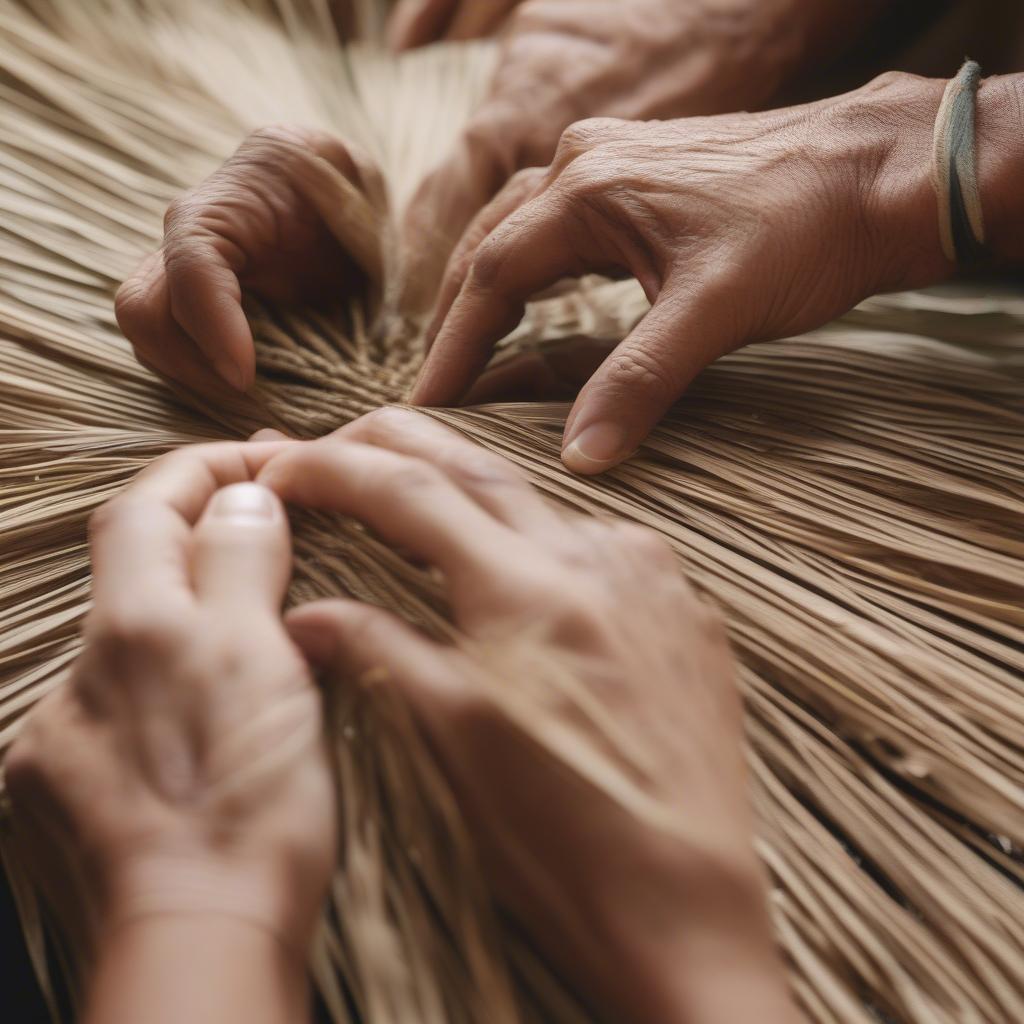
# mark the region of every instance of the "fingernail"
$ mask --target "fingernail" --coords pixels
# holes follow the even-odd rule
[[[273,518],[276,507],[273,496],[267,488],[255,483],[239,483],[224,488],[215,495],[212,506],[212,514],[218,518],[240,521],[267,521]]]
[[[213,367],[220,377],[234,389],[245,392],[246,388],[246,382],[241,368],[226,357],[219,356],[213,359]]]
[[[562,453],[563,462],[571,471],[584,474],[595,473],[615,462],[628,453],[625,446],[625,431],[613,422],[597,422],[583,429],[565,448]]]

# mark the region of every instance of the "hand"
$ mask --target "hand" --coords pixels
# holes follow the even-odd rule
[[[839,315],[871,293],[940,281],[952,269],[941,254],[930,169],[932,127],[944,83],[893,74],[839,99],[772,112],[650,123],[586,120],[566,130],[549,171],[524,171],[476,218],[449,262],[428,344],[434,341],[411,399],[417,405],[457,403],[481,372],[496,342],[519,323],[526,301],[560,279],[590,273],[635,276],[653,307],[609,357],[599,354],[565,424],[563,460],[576,473],[599,473],[630,455],[703,367],[744,343],[808,331]]]
[[[636,526],[560,514],[506,464],[424,417],[399,410],[384,410],[360,419],[325,440],[288,447],[266,465],[258,479],[289,502],[342,512],[363,521],[384,539],[443,572],[456,623],[468,640],[463,648],[438,645],[379,608],[333,599],[294,609],[286,618],[291,635],[316,665],[354,677],[383,679],[409,705],[446,771],[497,895],[594,1004],[632,1021],[791,1020],[785,982],[776,960],[760,870],[754,853],[738,699],[728,645],[718,614],[697,598],[679,573],[672,552],[656,535]],[[615,726],[617,742],[643,755],[638,814],[545,751],[545,740],[569,733],[613,763],[620,747],[595,731],[594,719],[602,715]],[[570,677],[592,703],[585,715],[563,686]]]
[[[677,117],[758,108],[765,105],[798,64],[812,37],[818,39],[822,4],[800,0],[527,0],[512,13],[503,39],[491,91],[466,128],[452,156],[425,181],[409,208],[405,233],[408,253],[406,300],[412,309],[428,308],[435,295],[439,258],[447,255],[471,218],[518,169],[550,163],[563,130],[580,119],[597,116],[640,119]],[[478,18],[498,4],[466,3],[457,17]],[[425,21],[428,13],[450,3],[417,5]],[[395,20],[405,18],[401,6]]]
[[[200,391],[218,387],[218,377],[237,390],[247,390],[254,380],[255,356],[252,335],[241,304],[243,289],[276,301],[311,301],[336,299],[380,278],[384,187],[378,173],[365,157],[326,134],[297,128],[273,127],[254,132],[216,173],[169,206],[164,223],[164,242],[119,289],[115,303],[118,322],[143,364]]]
[[[390,17],[388,28],[389,41],[394,50],[400,51],[436,42],[466,40],[487,35],[496,29],[522,0],[400,0]]]
[[[79,949],[105,948],[106,937],[143,919],[204,917],[257,928],[281,939],[301,967],[334,863],[335,833],[334,794],[321,733],[320,701],[306,665],[282,626],[279,608],[292,571],[287,520],[276,496],[251,481],[259,467],[288,443],[214,444],[184,449],[154,463],[120,496],[100,510],[91,523],[94,604],[85,632],[85,647],[66,686],[47,697],[30,716],[5,760],[17,839],[51,906]]]

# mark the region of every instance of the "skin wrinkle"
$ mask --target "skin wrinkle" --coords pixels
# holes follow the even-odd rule
[[[790,112],[681,121],[668,125],[595,119],[573,127],[562,138],[547,186],[480,242],[467,279],[445,281],[442,292],[449,313],[438,307],[436,335],[412,401],[420,403],[455,401],[500,335],[479,300],[483,289],[492,308],[526,299],[522,283],[544,289],[569,269],[579,273],[601,271],[621,260],[641,280],[656,310],[667,293],[685,288],[698,266],[703,280],[697,303],[688,307],[703,340],[680,349],[672,337],[689,326],[681,321],[672,328],[650,313],[634,331],[646,349],[638,356],[633,339],[622,342],[626,360],[607,359],[580,394],[567,422],[564,443],[567,463],[578,472],[597,472],[629,454],[678,393],[667,392],[665,381],[676,381],[679,390],[711,359],[743,343],[775,338],[815,327],[881,288],[898,286],[905,268],[941,267],[940,254],[931,250],[923,259],[913,249],[927,247],[929,234],[893,232],[892,218],[912,219],[915,185],[870,189],[877,179],[899,183],[903,164],[918,145],[904,133],[889,149],[872,130],[876,105],[891,106],[891,96],[917,88],[917,80],[897,75],[860,94]],[[589,426],[607,421],[623,427],[619,451],[574,458],[572,444]],[[582,225],[553,252],[556,237],[542,229],[557,194],[569,210],[556,215]],[[731,298],[716,308],[712,280],[716,273],[737,288],[745,275],[754,275],[739,309]],[[643,252],[674,252],[673,272],[655,293]],[[526,269],[523,253],[542,244],[548,260],[542,277]],[[472,363],[459,360],[459,349],[473,352]],[[685,233],[692,241],[681,251],[678,238]],[[668,374],[661,368],[675,361],[681,365]],[[839,176],[825,168],[846,168]],[[857,109],[873,112],[858,119]],[[876,195],[887,201],[879,210]]]
[[[711,577],[717,585],[716,575],[719,571],[727,583],[735,585],[735,577],[747,574],[745,585],[749,585],[751,565],[761,572],[767,565],[779,570],[780,563],[795,550],[787,547],[789,539],[788,532],[801,533],[801,525],[792,514],[788,520],[785,513],[801,503],[795,500],[787,506],[790,495],[781,493],[781,488],[776,488],[777,494],[764,494],[763,481],[758,472],[764,473],[763,465],[769,463],[778,471],[775,475],[782,479],[789,470],[788,483],[792,483],[797,475],[792,473],[793,464],[798,463],[801,457],[808,455],[819,458],[824,462],[835,461],[838,465],[837,478],[849,466],[854,476],[854,483],[866,477],[861,463],[867,461],[871,454],[879,454],[879,463],[884,463],[885,456],[905,444],[910,448],[917,442],[914,454],[923,457],[931,455],[946,469],[957,464],[952,460],[961,455],[970,463],[973,449],[977,449],[977,467],[987,456],[989,468],[1000,466],[999,455],[994,449],[986,453],[984,440],[986,436],[1003,436],[1010,427],[1005,423],[999,423],[996,417],[978,427],[981,437],[975,438],[965,426],[967,419],[954,419],[957,380],[948,367],[954,365],[952,361],[947,365],[947,378],[943,378],[927,360],[908,358],[901,361],[896,358],[866,357],[864,351],[840,346],[837,351],[838,358],[831,362],[827,343],[806,339],[802,341],[777,346],[782,356],[776,364],[771,362],[774,352],[766,355],[747,353],[740,360],[730,361],[717,369],[707,388],[695,396],[696,413],[691,409],[683,409],[678,416],[673,418],[667,430],[657,437],[655,450],[636,466],[631,466],[609,487],[601,489],[602,493],[613,496],[619,500],[617,507],[635,515],[642,516],[649,513],[649,505],[644,505],[645,500],[650,499],[650,504],[680,499],[676,505],[687,509],[687,519],[670,520],[663,516],[651,515],[651,521],[661,523],[667,531],[674,530],[677,546],[703,570],[706,578]],[[842,505],[841,491],[827,494],[827,478],[823,474],[812,478],[826,493],[826,500],[819,502],[804,497],[804,501],[811,500],[813,510],[822,514],[823,524],[819,536],[825,536],[816,550],[806,558],[808,563],[822,553],[825,570],[816,577],[821,586],[802,602],[797,595],[796,588],[776,591],[776,595],[781,595],[780,608],[762,612],[770,625],[776,621],[775,615],[782,614],[792,628],[799,629],[798,620],[805,616],[817,624],[824,622],[826,632],[834,626],[836,630],[822,650],[808,647],[830,670],[833,664],[830,657],[847,635],[863,638],[867,636],[867,641],[856,651],[850,661],[855,663],[857,654],[866,656],[874,649],[868,645],[874,642],[873,627],[869,623],[858,622],[851,614],[849,623],[842,616],[834,612],[816,616],[815,602],[821,602],[823,594],[829,594],[828,576],[831,569],[832,580],[838,588],[844,581],[841,577],[845,573],[855,577],[863,569],[865,575],[881,572],[880,563],[871,566],[869,559],[876,557],[877,552],[870,549],[875,545],[886,551],[887,537],[878,538],[886,528],[885,515],[880,516],[882,521],[871,538],[857,540],[858,526],[856,512],[861,502],[855,500],[851,529],[845,529],[845,523],[836,528],[836,506]],[[566,478],[553,463],[549,455],[550,447],[539,448],[527,459],[524,455],[526,446],[509,441],[512,434],[518,430],[517,440],[527,435],[540,445],[546,445],[548,440],[546,436],[557,424],[558,410],[554,413],[548,409],[533,412],[529,421],[511,423],[507,410],[496,412],[492,420],[489,413],[481,414],[477,412],[453,414],[441,413],[461,422],[469,430],[471,426],[477,430],[475,435],[484,442],[499,446],[506,445],[529,465],[531,470],[549,486],[568,500],[580,499],[588,502],[597,491],[571,481],[566,482]],[[795,430],[789,437],[768,414],[762,421],[755,404],[757,399],[763,400],[765,410],[780,415],[805,412],[810,419],[806,427],[817,434],[815,440],[819,442],[832,428],[839,432],[850,427],[844,422],[845,400],[854,394],[856,387],[866,396],[862,405],[851,405],[852,409],[866,411],[867,424],[863,433],[873,432],[875,438],[885,435],[887,424],[896,435],[886,439],[888,447],[879,446],[871,451],[870,445],[864,446],[863,435],[836,434],[840,439],[848,444],[831,447],[804,446],[800,439],[800,431]],[[886,369],[892,368],[901,375],[911,399],[907,409],[895,415],[894,424],[871,423],[871,412],[886,397],[899,399],[898,388],[889,391],[879,390],[879,386],[871,378],[871,369],[879,367],[879,378]],[[964,453],[959,451],[961,444],[954,445],[951,452],[935,452],[942,443],[939,435],[931,435],[922,443],[919,438],[911,437],[913,427],[921,425],[926,433],[930,420],[926,409],[935,407],[929,403],[936,397],[942,409],[941,415],[935,414],[936,419],[962,427],[965,438],[964,443],[973,445]],[[866,517],[871,510],[866,507],[870,504],[868,499],[883,500],[888,484],[896,481],[899,485],[896,490],[901,494],[912,492],[918,486],[924,490],[920,477],[914,477],[914,464],[912,458],[898,463],[892,462],[882,468],[888,475],[878,487],[873,490],[866,486],[861,510]],[[746,564],[733,562],[729,565],[730,573],[720,569],[717,565],[710,570],[700,564],[700,559],[731,558],[737,550],[741,550],[752,540],[748,550],[757,548],[764,532],[755,522],[763,505],[768,505],[768,514],[764,517],[765,523],[776,513],[778,533],[765,535],[763,553],[755,550]],[[964,401],[968,412],[973,411],[980,413],[986,395],[997,405],[1002,392],[996,377],[993,373],[987,380],[979,376],[980,382]],[[315,387],[311,386],[301,392],[309,405],[302,405],[288,421],[294,425],[306,422],[305,416],[309,414],[312,419],[328,401],[322,393],[318,399]],[[911,579],[917,566],[913,559],[895,552],[892,565],[900,571],[907,570],[903,583],[893,582],[893,577],[888,578],[892,589],[902,585],[905,589],[916,587],[917,581]],[[903,517],[891,507],[887,523],[895,522],[901,525],[899,535],[903,543],[921,543],[922,531],[915,535],[907,532],[912,528],[907,526],[906,519],[914,520],[913,516]],[[941,471],[931,475],[931,481],[940,480],[934,485],[938,493],[944,486],[952,501],[964,492],[956,491],[956,473],[949,470],[943,478]],[[947,936],[945,949],[940,947],[941,938],[937,938],[934,945],[927,948],[926,953],[941,950],[943,967],[955,963],[955,953],[960,951],[956,937],[950,941]],[[410,595],[415,584],[407,583],[408,577],[402,577],[396,585],[390,578],[380,585],[379,592],[387,592],[387,583],[400,590],[414,605],[416,599]],[[790,583],[807,565],[797,566],[798,556],[792,558],[788,567],[783,564],[777,576]],[[970,373],[983,365],[983,358],[979,357],[975,360],[964,360],[959,364],[964,371],[964,387],[966,393],[970,380]],[[953,392],[941,391],[938,386],[929,392],[915,377],[915,373],[923,375],[923,379],[933,384],[938,380],[944,382],[952,377]],[[725,259],[726,252],[717,243],[714,251],[715,265],[712,269],[717,271],[719,262],[726,270],[732,271],[738,264]],[[846,543],[854,555],[864,559],[859,566],[853,559],[845,563],[836,558],[834,549]],[[771,653],[764,655],[763,664],[768,668],[781,666],[780,671],[785,674],[785,654]],[[941,528],[950,529],[949,523],[942,524],[939,516],[930,519],[926,497],[915,510],[926,524],[939,521]],[[883,642],[893,651],[893,661],[900,657],[900,649],[894,638],[884,635],[883,629],[878,629],[880,647]],[[932,577],[941,586],[953,590],[955,579],[952,572],[943,572]],[[999,733],[999,723],[986,722],[986,726],[991,724],[996,735],[981,753],[998,751],[997,740]],[[921,608],[915,608],[915,613],[929,607],[934,608],[923,589],[919,591],[911,590],[914,599],[922,595]],[[747,646],[756,647],[758,643],[770,648],[772,637],[763,635],[755,635],[755,639]],[[356,381],[351,387],[351,391],[343,391],[341,400],[347,402],[352,400],[350,395],[364,386],[362,381]],[[951,594],[951,600],[967,602],[962,606],[970,610],[970,596],[965,592]],[[343,543],[348,543],[354,554],[360,554],[360,541],[354,541],[342,532]],[[342,554],[332,564],[339,573],[345,573],[349,568]],[[771,772],[780,766],[784,768],[789,766],[784,756],[773,762],[771,769],[765,773],[768,778],[772,778]],[[982,572],[970,578],[980,587],[995,587],[986,581]],[[756,581],[766,583],[765,590],[770,590],[775,584],[769,572]],[[979,473],[971,483],[988,485],[991,481],[991,473],[986,477]],[[952,759],[943,768],[947,773],[946,778],[941,779],[939,784],[945,783],[955,770]],[[813,535],[818,524],[814,522],[805,522],[802,533]],[[1005,635],[994,627],[986,639],[995,642]],[[777,389],[767,386],[757,389],[751,387],[752,378],[758,378],[758,383],[777,384]],[[709,486],[708,479],[714,471],[721,473],[722,481],[715,481],[715,487]],[[780,747],[788,746],[790,737],[779,728]],[[816,400],[801,404],[801,389],[813,395]],[[286,404],[288,392],[274,396],[280,408]],[[770,689],[767,701],[777,697],[780,705],[786,698],[785,693],[774,694]],[[921,900],[921,889],[916,893],[911,891],[908,898],[916,904]],[[744,282],[733,281],[734,294],[741,295]],[[898,685],[902,678],[898,671],[886,677],[886,684],[894,678]],[[894,818],[897,822],[900,816],[890,814],[885,823],[891,831]],[[847,589],[844,596],[850,600],[850,605],[854,604],[854,590]],[[865,722],[864,718],[852,722],[853,728],[865,728]],[[795,611],[789,608],[785,599],[792,596],[798,598],[794,601]],[[872,692],[868,683],[868,700],[880,699],[877,692]],[[910,468],[907,480],[900,479],[899,470]],[[319,539],[324,548],[328,548],[327,534],[320,534]],[[752,441],[743,441],[742,437],[751,432],[758,436]],[[719,181],[723,180],[721,168],[716,168],[713,176]],[[877,597],[885,585],[884,581],[873,591],[872,596]],[[789,464],[782,455],[794,451],[793,461]],[[908,619],[901,623],[908,631],[912,630],[913,623]],[[696,468],[692,473],[683,459],[690,459]],[[970,796],[970,787],[961,782],[959,788]],[[754,471],[744,457],[749,456],[752,463],[761,463]],[[922,929],[921,935],[931,940],[938,932],[930,934]],[[933,349],[937,361],[942,358],[937,344]],[[828,807],[829,793],[825,785],[824,806]],[[998,613],[1008,617],[1013,609],[1001,609]],[[784,852],[779,858],[787,868],[792,869],[792,864],[786,864]],[[987,900],[989,914],[993,913],[993,900]],[[977,542],[981,548],[988,542],[980,536]],[[968,776],[968,782],[978,782],[978,775]],[[750,628],[753,622],[742,622],[741,629]],[[931,997],[929,992],[922,996],[914,992],[915,997],[926,999]],[[735,519],[740,525],[726,526],[730,519]],[[1007,590],[998,592],[992,603],[996,604],[1000,593],[1011,593]],[[912,659],[912,671],[919,668],[916,659]],[[980,688],[988,681],[981,679],[979,688],[983,694],[988,691]],[[834,527],[839,536],[838,541],[830,534]],[[816,753],[823,758],[824,742]],[[826,406],[830,403],[837,407],[817,409],[817,405]],[[777,725],[780,721],[768,718],[769,725]],[[725,398],[719,401],[717,397],[719,390],[725,394]],[[744,533],[744,522],[748,522],[749,536]],[[1015,468],[1003,459],[1002,464],[1008,469]],[[827,935],[824,940],[831,946],[832,935]],[[750,619],[757,619],[756,604],[745,608],[755,607],[755,612]],[[828,510],[828,497],[833,500],[833,508]],[[997,618],[995,614],[985,620],[991,623]],[[922,677],[928,668],[927,664],[920,669]],[[940,615],[933,615],[932,626],[939,619]],[[845,686],[848,680],[840,677],[840,685]],[[836,666],[844,669],[849,674],[851,666]],[[946,917],[944,913],[935,915],[937,920]],[[913,961],[916,968],[923,959],[923,955],[919,960]],[[848,357],[848,365],[842,365],[843,357]],[[927,679],[915,679],[914,682],[927,683]],[[949,556],[941,553],[935,557],[941,559]],[[982,614],[975,605],[976,618]],[[842,959],[840,969],[849,965]],[[864,521],[864,529],[870,529],[868,521]],[[924,653],[934,655],[939,648]],[[988,693],[1000,692],[993,686]],[[872,979],[859,979],[870,985]],[[721,425],[721,432],[717,433],[716,423]],[[769,525],[771,530],[777,529],[774,522]],[[749,400],[750,395],[756,396],[754,403]],[[947,638],[948,647],[954,647],[956,643],[950,643]],[[629,645],[624,643],[620,649],[628,649]],[[711,446],[711,442],[719,442],[718,447]],[[805,776],[814,776],[815,772],[807,772]],[[756,666],[760,671],[762,664],[755,662]],[[930,475],[922,470],[921,477]],[[827,383],[823,383],[826,377],[832,378]],[[1007,758],[1007,765],[1012,762],[1013,758]],[[838,785],[835,792],[843,793]],[[985,902],[978,900],[979,905],[985,906]],[[968,946],[968,953],[976,952]],[[856,592],[856,597],[860,597],[863,592]],[[969,724],[974,725],[974,719],[969,719]],[[955,837],[950,836],[951,840],[955,846]],[[800,927],[805,919],[799,918]],[[765,203],[765,213],[770,204]],[[775,509],[771,507],[773,502],[777,503]],[[833,387],[833,380],[840,382]],[[935,463],[931,463],[930,469],[934,469]],[[917,634],[919,639],[925,630]],[[777,681],[769,677],[773,685]],[[834,411],[835,415],[831,421],[830,416]],[[808,585],[808,594],[813,589]],[[395,594],[397,589],[392,589],[391,594]],[[915,922],[908,916],[911,925]],[[802,683],[804,679],[798,677],[798,681]],[[925,905],[929,905],[925,894]],[[791,745],[798,746],[799,740]],[[922,982],[921,991],[926,989]],[[709,305],[709,312],[715,312]],[[280,354],[270,350],[272,355]],[[970,472],[969,466],[963,472]],[[691,487],[691,493],[684,493]],[[832,514],[826,520],[826,513]],[[736,602],[743,608],[743,602]],[[810,729],[807,738],[810,743]],[[504,413],[505,419],[503,423],[501,418]],[[882,704],[889,710],[883,699]],[[854,789],[853,796],[859,795]],[[965,505],[973,506],[965,500]],[[965,514],[963,522],[968,522]],[[1005,526],[1009,532],[1009,522]],[[987,596],[978,600],[988,600]],[[805,643],[809,639],[805,633]],[[756,689],[753,697],[757,699]],[[996,770],[997,779],[1001,777]],[[732,306],[727,312],[734,311]],[[983,789],[984,783],[977,788]],[[998,919],[997,913],[992,920]],[[878,935],[885,930],[879,929]],[[423,605],[416,605],[418,610]],[[742,617],[742,610],[737,617]],[[973,899],[970,904],[975,907]],[[339,336],[333,333],[332,338]],[[932,448],[929,452],[929,441]],[[836,805],[840,802],[837,796]],[[776,560],[771,562],[773,555]]]
[[[505,28],[493,86],[450,160],[425,182],[411,204],[406,226],[405,294],[411,307],[429,306],[437,263],[424,255],[430,241],[455,240],[477,209],[518,166],[549,161],[562,129],[589,115],[614,115],[632,119],[667,118],[764,106],[781,84],[791,79],[809,53],[822,57],[812,44],[830,20],[816,3],[792,0],[779,3],[745,2],[732,5],[654,0],[607,4],[564,4],[535,0],[516,9]],[[868,22],[876,12],[865,7],[864,13],[846,17],[851,23]],[[546,33],[553,31],[559,43],[554,46]]]

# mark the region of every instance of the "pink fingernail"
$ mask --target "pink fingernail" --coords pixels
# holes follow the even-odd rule
[[[626,438],[624,430],[613,422],[597,422],[583,429],[565,448],[562,453],[563,463],[574,472],[588,474],[597,472],[616,462],[628,453],[625,443]]]
[[[211,508],[212,514],[218,518],[240,521],[257,521],[264,522],[273,518],[276,508],[276,503],[270,491],[261,485],[254,483],[238,483],[224,488],[215,494]]]

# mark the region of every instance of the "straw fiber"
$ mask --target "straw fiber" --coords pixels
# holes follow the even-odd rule
[[[497,405],[435,413],[482,445],[511,459],[552,499],[580,511],[614,514],[654,527],[672,543],[687,574],[724,610],[741,667],[761,854],[771,874],[777,936],[807,1018],[819,1023],[1024,1021],[1024,378],[1024,297],[1009,291],[908,295],[872,300],[829,329],[735,353],[707,371],[630,463],[599,480],[571,478],[557,459],[565,405]],[[323,0],[0,0],[0,749],[9,744],[32,703],[61,682],[79,647],[78,626],[90,600],[85,518],[153,458],[184,443],[244,436],[263,425],[315,437],[372,408],[401,400],[420,359],[415,326],[395,315],[387,224],[366,237],[384,285],[330,313],[251,306],[261,372],[252,396],[203,405],[170,389],[137,364],[113,321],[112,293],[141,257],[158,245],[166,204],[211,171],[253,127],[281,121],[320,127],[361,145],[384,169],[394,223],[416,184],[445,151],[485,86],[494,55],[488,46],[435,47],[394,60],[370,42],[342,47]],[[358,694],[336,700],[331,711],[345,828],[343,862],[312,962],[318,985],[335,1022],[590,1020],[490,903],[443,781],[393,710]],[[427,628],[443,632],[444,610],[432,580],[349,522],[311,514],[298,519],[295,599],[344,592],[388,606]],[[635,285],[591,280],[533,306],[507,349],[577,334],[619,338],[646,308]],[[7,855],[39,971],[44,972],[39,909],[11,851]],[[329,212],[349,209],[325,184],[320,195]],[[369,1],[359,13],[372,31],[381,13]]]

